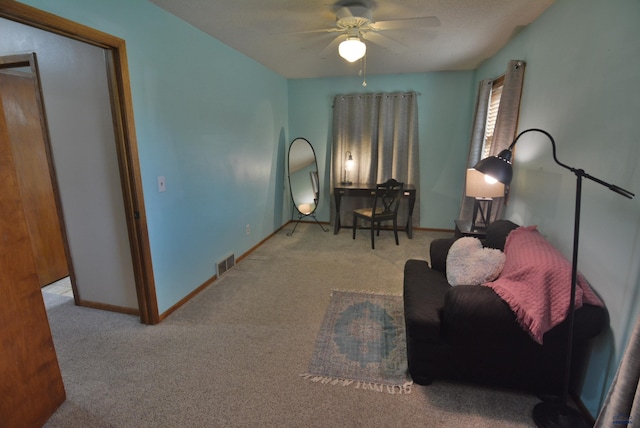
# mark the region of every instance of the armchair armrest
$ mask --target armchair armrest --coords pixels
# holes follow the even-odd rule
[[[441,238],[435,240],[431,242],[430,247],[430,254],[431,268],[442,273],[446,273],[446,261],[449,249],[450,249],[451,245],[455,242],[456,238]]]

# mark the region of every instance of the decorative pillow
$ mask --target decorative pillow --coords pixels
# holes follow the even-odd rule
[[[464,284],[469,285],[478,285],[493,280],[499,276],[504,266],[505,260],[505,255],[500,250],[487,248],[483,248],[482,243],[476,237],[462,237],[455,241],[450,248],[447,256],[446,265],[447,280],[453,286]]]

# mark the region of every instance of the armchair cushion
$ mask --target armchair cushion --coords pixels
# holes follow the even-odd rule
[[[527,336],[515,321],[515,316],[508,305],[490,288],[468,285],[449,288],[445,294],[441,325],[444,339],[452,345],[469,346],[491,346],[492,343],[504,341],[504,337]]]

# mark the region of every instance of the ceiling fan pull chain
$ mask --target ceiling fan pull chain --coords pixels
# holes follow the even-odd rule
[[[365,87],[367,86],[366,79],[366,52],[365,55],[363,57],[363,81],[362,86]]]

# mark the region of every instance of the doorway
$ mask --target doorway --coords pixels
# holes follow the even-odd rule
[[[159,319],[152,269],[135,136],[127,67],[125,41],[19,3],[5,2],[0,5],[1,33],[0,54],[4,54],[13,36],[21,49],[37,52],[52,143],[51,155],[57,174],[60,205],[64,214],[63,222],[67,240],[66,249],[73,281],[77,288],[76,304],[139,315],[142,323],[157,324]],[[69,55],[63,55],[66,61],[61,61],[59,56],[48,61],[56,66],[45,71],[47,48],[61,40],[74,44],[83,51],[90,51],[102,60],[102,66],[92,69],[92,73],[102,75],[106,85],[102,91],[109,116],[105,127],[82,116],[93,104],[86,101],[83,97],[96,91],[74,88],[75,84],[83,83],[81,78],[68,79],[61,84],[47,82],[52,70],[61,68],[61,64],[71,69],[87,71],[83,56],[77,56],[79,63],[68,63]],[[82,126],[92,129],[109,129],[112,135],[109,143],[95,144],[95,137],[66,133]],[[38,40],[31,35],[36,32],[45,33],[50,36],[44,46],[25,47],[24,41]],[[87,289],[84,284],[92,283],[82,278],[104,279],[113,278],[108,285]],[[112,284],[121,284],[118,269],[132,279],[118,291],[110,288]],[[86,223],[97,218],[104,219],[107,225]],[[94,251],[88,251],[79,243],[89,241]],[[108,154],[113,172],[105,165],[105,153]],[[102,187],[96,190],[88,185],[102,182]],[[65,113],[75,116],[60,119],[60,115]],[[108,241],[123,230],[125,234]],[[116,271],[107,263],[116,263]],[[30,32],[28,38],[21,35],[26,31]],[[108,251],[107,257],[99,251]],[[62,69],[60,74],[71,73]]]

